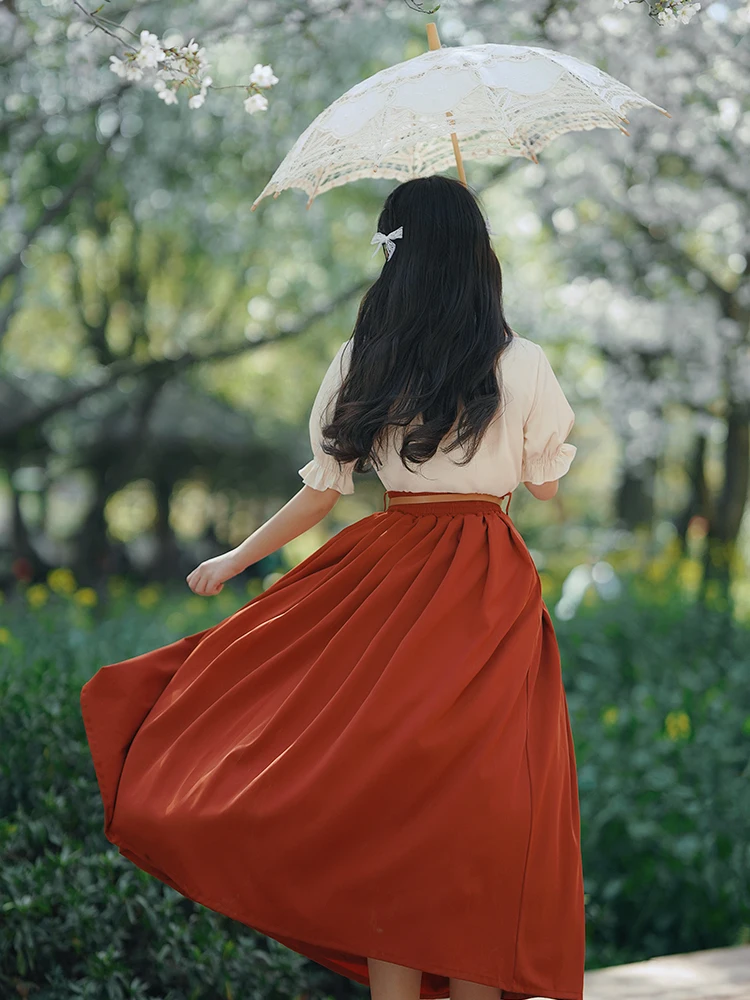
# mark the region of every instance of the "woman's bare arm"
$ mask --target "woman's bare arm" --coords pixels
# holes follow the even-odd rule
[[[556,495],[558,488],[559,480],[552,480],[539,485],[528,482],[524,482],[524,486],[531,492],[534,497],[540,500],[547,500],[551,499]]]
[[[304,485],[282,508],[232,551],[234,562],[239,572],[280,548],[321,521],[333,508],[342,494],[334,489],[320,490]]]
[[[239,545],[227,552],[203,562],[190,573],[186,579],[191,589],[200,595],[209,596],[219,593],[224,582],[283,546],[318,523],[333,509],[341,495],[336,489],[318,490],[305,485],[285,505]]]

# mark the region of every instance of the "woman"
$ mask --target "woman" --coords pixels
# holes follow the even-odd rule
[[[321,964],[370,987],[373,1000],[508,1000],[582,1000],[585,935],[576,764],[556,641],[533,560],[501,501],[521,483],[540,501],[552,498],[577,449],[565,441],[575,419],[541,347],[511,332],[503,314],[501,273],[479,206],[467,188],[441,176],[402,183],[386,200],[373,241],[383,245],[384,268],[361,302],[353,337],[340,347],[320,387],[309,419],[313,459],[299,471],[305,485],[284,507],[237,548],[201,564],[186,579],[195,594],[218,594],[224,582],[317,523],[354,487],[352,474],[375,469],[386,490],[384,508],[346,527],[260,595],[212,628],[100,670],[81,690],[82,711],[105,810],[105,835],[135,864],[192,899],[256,929]]]

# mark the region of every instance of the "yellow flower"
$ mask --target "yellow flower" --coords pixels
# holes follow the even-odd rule
[[[618,718],[619,712],[617,707],[612,706],[603,711],[601,718],[603,722],[606,726],[611,726],[615,724]]]
[[[160,594],[159,588],[155,584],[149,584],[139,589],[136,595],[136,600],[139,605],[144,608],[149,608],[158,603]]]
[[[47,581],[51,590],[57,593],[67,595],[72,594],[76,588],[76,581],[73,573],[69,568],[63,567],[51,570],[47,575]]]
[[[691,730],[691,726],[689,716],[684,712],[678,711],[668,713],[665,719],[665,727],[667,735],[671,740],[677,740],[689,737]]]
[[[98,600],[96,591],[90,587],[83,587],[76,592],[73,599],[80,605],[86,607],[91,607],[97,604]]]
[[[44,584],[31,584],[26,591],[26,597],[29,604],[34,608],[40,607],[46,603],[49,596],[49,592],[47,588]]]
[[[0,645],[6,645],[10,643],[11,637],[10,630],[4,627],[0,627]]]
[[[678,574],[679,580],[684,589],[688,591],[692,591],[696,589],[700,583],[702,578],[703,572],[701,563],[695,559],[684,559],[679,567]]]
[[[669,559],[663,557],[659,557],[652,560],[647,566],[645,571],[645,575],[648,580],[653,583],[661,583],[665,580],[672,565]]]
[[[674,535],[665,545],[663,549],[663,554],[664,558],[674,563],[678,561],[682,556],[682,544],[678,536]]]

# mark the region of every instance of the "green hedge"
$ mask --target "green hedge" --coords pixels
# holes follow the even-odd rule
[[[343,1000],[368,997],[370,991],[187,899],[130,864],[104,837],[101,805],[79,711],[79,689],[98,667],[206,627],[246,601],[244,593],[225,590],[218,599],[150,597],[139,605],[128,590],[111,606],[82,607],[70,596],[55,594],[34,611],[17,599],[0,608],[0,995],[66,1000],[73,997],[144,1000],[193,998]],[[750,924],[750,876],[748,760],[750,745],[750,629],[697,610],[676,596],[639,593],[632,587],[615,603],[584,606],[572,621],[556,622],[578,762],[588,931],[587,968],[747,941]]]
[[[587,898],[587,968],[614,965],[661,955],[750,942],[750,629],[715,613],[702,611],[671,587],[647,588],[635,580],[619,601],[581,608],[573,620],[556,623],[577,759],[582,829],[584,879]]]
[[[149,598],[140,609],[131,595],[159,594],[159,588],[125,592],[108,613],[76,606],[72,598],[51,594],[43,607],[30,612],[20,600],[0,606],[0,634],[8,641],[0,647],[0,837],[0,997],[27,996],[41,1000],[185,1000],[276,1000],[368,997],[370,991],[307,960],[274,941],[189,900],[131,864],[104,838],[102,808],[79,709],[80,688],[98,667],[205,628],[248,600],[241,591],[208,601],[197,597],[159,599],[157,615]],[[179,631],[164,624],[172,615],[183,625]]]

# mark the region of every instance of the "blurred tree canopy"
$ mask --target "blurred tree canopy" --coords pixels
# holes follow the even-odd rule
[[[306,211],[304,194],[290,191],[250,213],[250,205],[298,135],[329,102],[376,70],[425,51],[425,14],[402,1],[326,0],[261,2],[236,7],[197,2],[106,4],[111,21],[205,45],[216,89],[200,109],[165,105],[152,90],[121,80],[107,69],[119,46],[68,0],[18,1],[0,8],[0,54],[5,78],[0,115],[0,450],[4,472],[0,579],[32,578],[63,562],[88,582],[115,568],[171,577],[220,545],[235,544],[302,485],[295,471],[310,457],[305,421],[321,376],[337,345],[350,334],[359,298],[378,271],[368,243],[390,181],[365,181],[327,192]],[[467,163],[470,184],[483,194],[503,267],[507,316],[517,332],[543,343],[576,410],[579,454],[559,498],[543,515],[529,506],[529,524],[554,516],[558,543],[602,555],[642,537],[651,553],[673,538],[686,549],[699,544],[704,583],[750,605],[742,577],[747,558],[745,515],[750,469],[750,243],[748,149],[750,142],[750,7],[745,0],[714,0],[686,25],[664,25],[596,0],[569,3],[447,0],[434,16],[444,45],[502,42],[559,48],[597,65],[672,112],[671,120],[644,109],[632,113],[629,137],[604,129],[565,135],[543,151],[538,165],[519,159]],[[265,113],[247,116],[235,90],[257,62],[270,63],[279,78]],[[332,518],[361,516],[380,501],[380,489],[373,475],[338,505]]]

